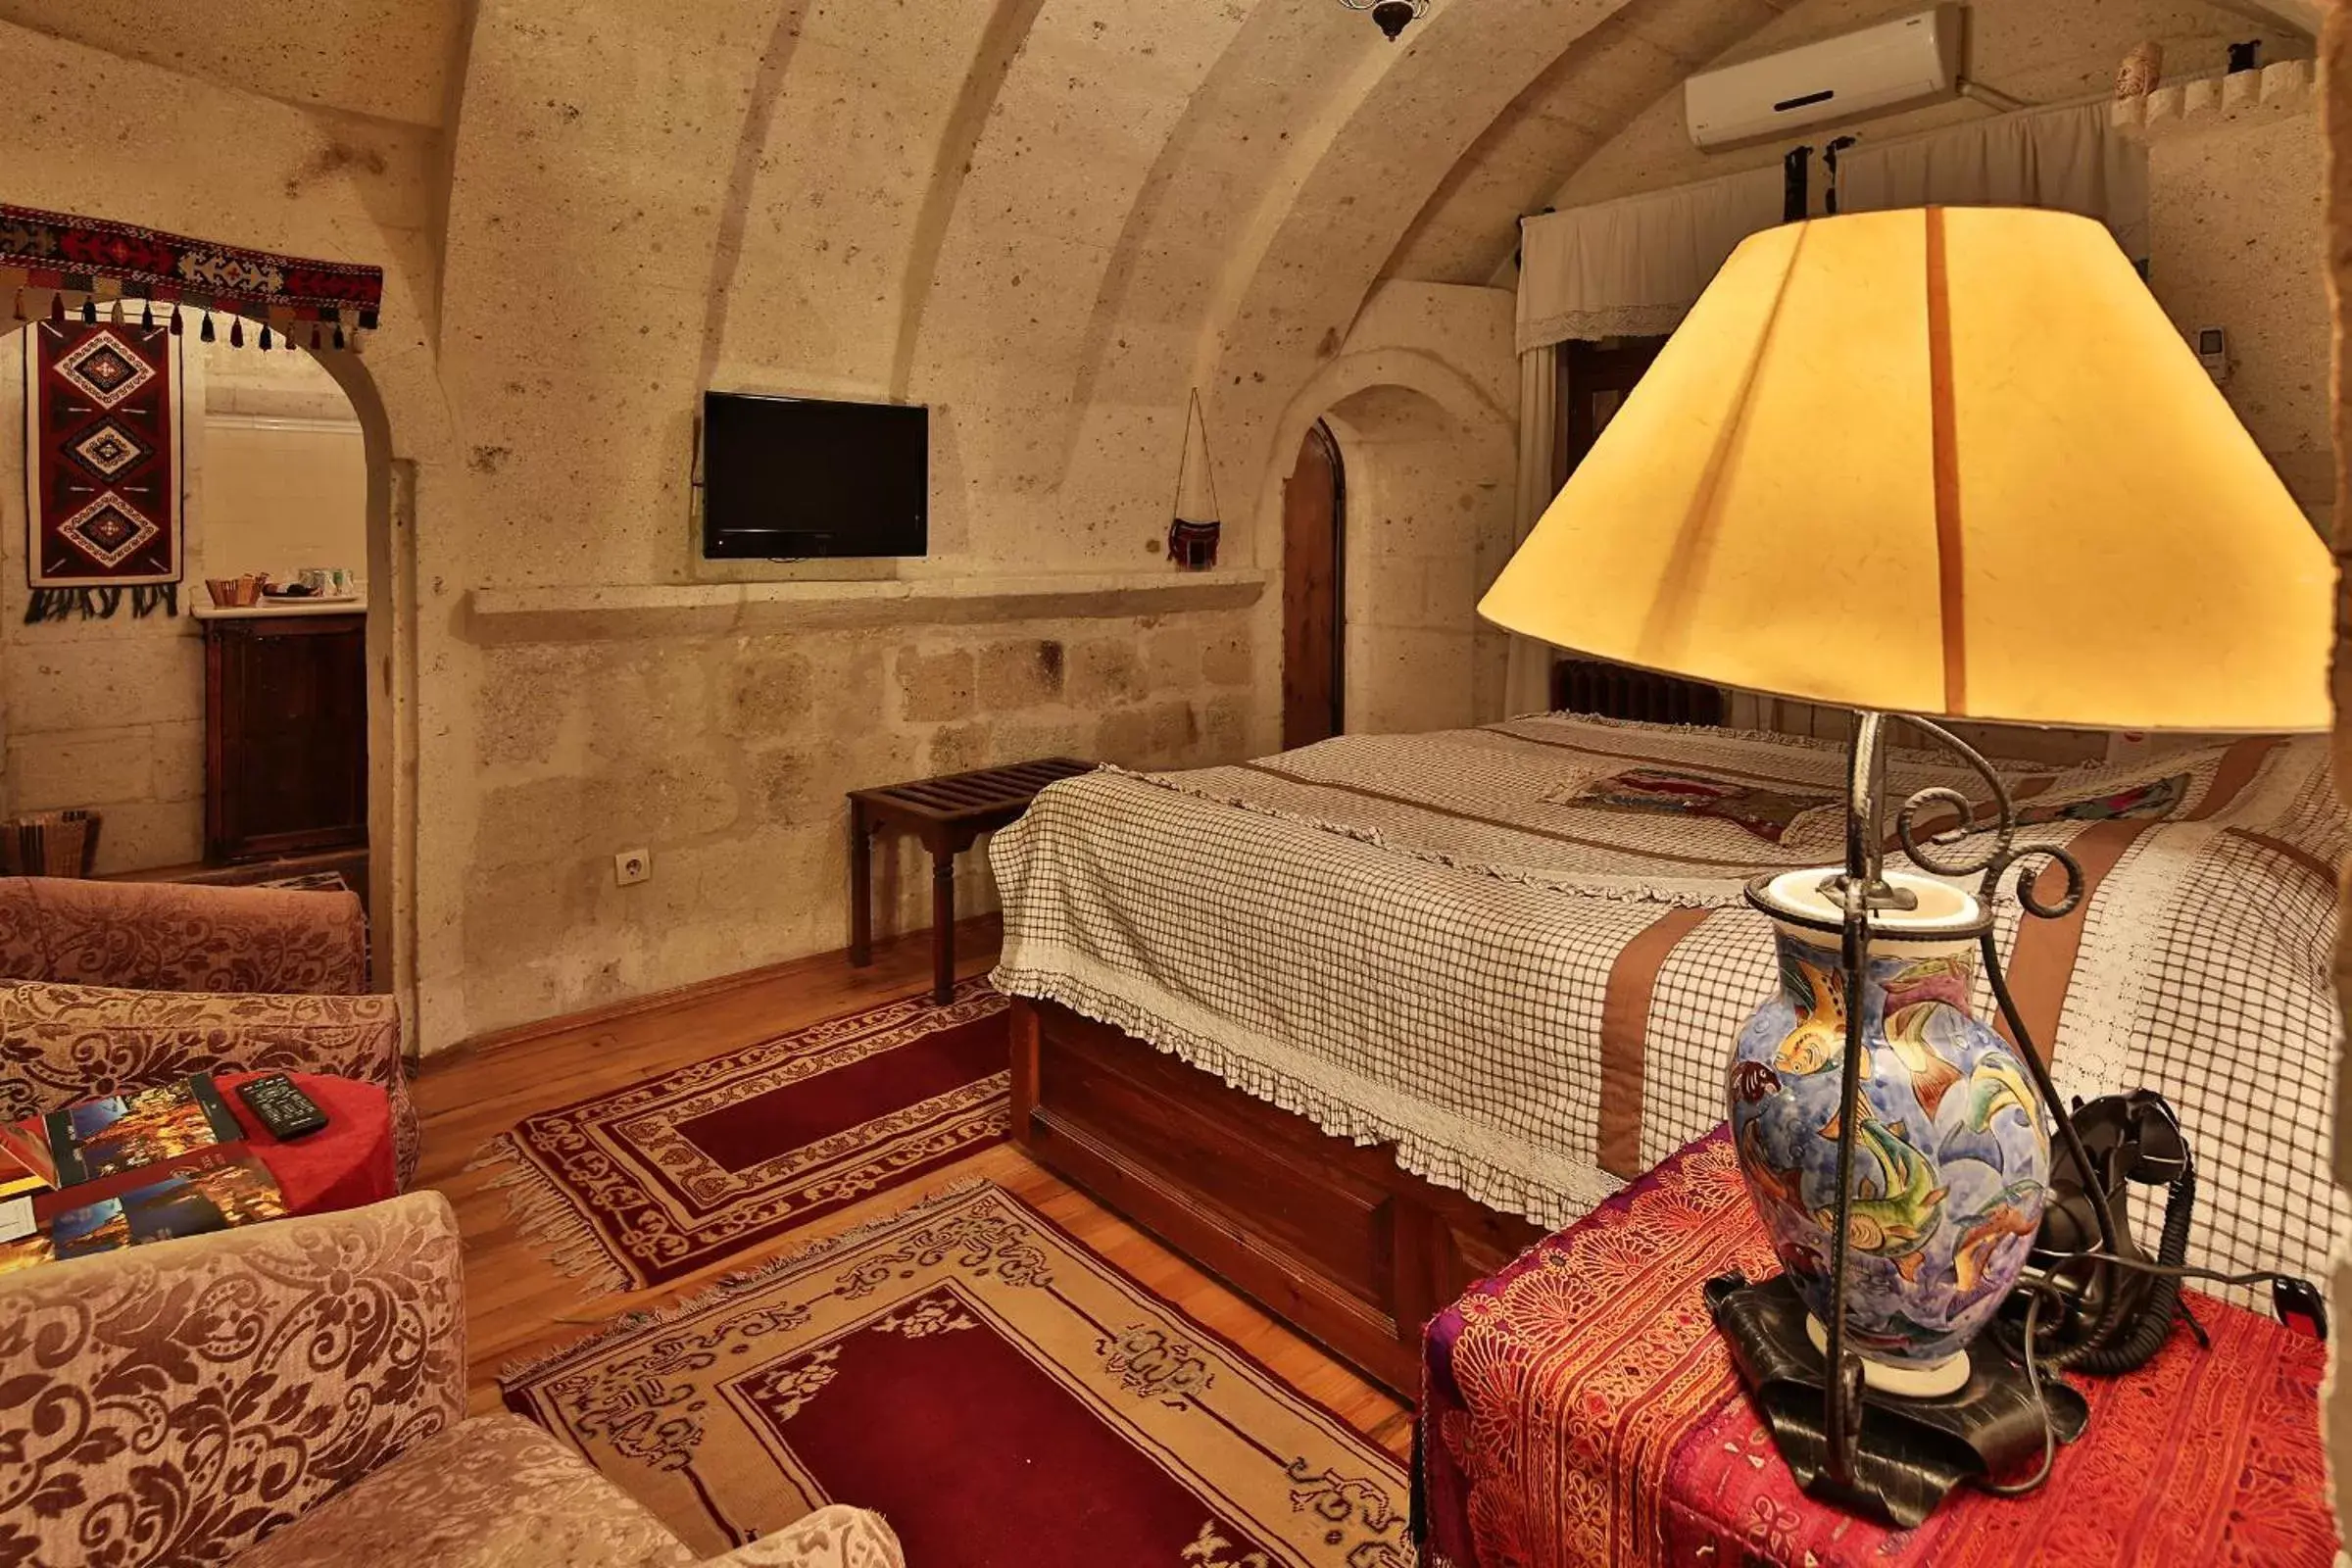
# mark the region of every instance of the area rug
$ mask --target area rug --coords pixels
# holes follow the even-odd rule
[[[876,1509],[892,1522],[910,1563],[988,1568],[1402,1568],[1411,1563],[1402,1467],[1240,1351],[1113,1270],[1004,1189],[978,1182],[742,1278],[664,1314],[641,1316],[500,1379],[507,1404],[569,1442],[699,1551],[716,1554],[835,1500]]]
[[[867,1008],[525,1119],[490,1144],[473,1165],[497,1167],[518,1227],[564,1270],[602,1290],[615,1293],[668,1283],[899,1184],[918,1179],[1007,1135],[1009,1037],[1005,1001],[981,977],[960,984],[946,1006],[913,997]]]

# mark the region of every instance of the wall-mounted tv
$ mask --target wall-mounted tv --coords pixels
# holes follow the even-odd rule
[[[927,550],[929,411],[926,407],[852,403],[707,391],[703,420],[703,554],[706,559],[768,559],[921,557]]]

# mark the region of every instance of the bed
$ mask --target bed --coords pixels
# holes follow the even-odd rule
[[[1725,1044],[1774,983],[1768,924],[1740,899],[1754,872],[1836,860],[1841,844],[1842,749],[1816,741],[1550,715],[1425,736],[1347,737],[1240,765],[1151,775],[1105,769],[1053,786],[991,849],[1005,914],[998,987],[1015,998],[1014,1134],[1037,1157],[1138,1220],[1380,1381],[1409,1390],[1421,1323],[1468,1283],[1719,1122]],[[2180,1108],[2204,1172],[2192,1259],[2319,1275],[2343,1208],[2328,1173],[2337,1018],[2329,986],[2336,866],[2347,837],[2321,741],[2256,739],[2094,768],[2022,771],[2011,780],[2035,840],[2069,845],[2090,873],[2091,894],[2068,920],[2020,922],[2008,903],[1997,931],[2022,1006],[2070,1096],[2154,1086]],[[1982,793],[1955,763],[1898,752],[1890,769],[1897,796],[1934,782]]]

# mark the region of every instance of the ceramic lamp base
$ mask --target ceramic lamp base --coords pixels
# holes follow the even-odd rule
[[[1964,1349],[1940,1360],[1912,1366],[1898,1366],[1863,1357],[1861,1361],[1865,1383],[1869,1388],[1896,1398],[1937,1398],[1956,1393],[1969,1382],[1971,1364],[1969,1355]],[[1815,1350],[1827,1356],[1827,1331],[1819,1319],[1808,1313],[1805,1318],[1806,1334]]]

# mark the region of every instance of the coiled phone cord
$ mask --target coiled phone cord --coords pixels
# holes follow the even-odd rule
[[[2019,1288],[2033,1293],[2024,1323],[2023,1364],[2033,1396],[2043,1411],[2043,1455],[2039,1466],[2030,1478],[2017,1483],[2000,1483],[1984,1477],[1975,1484],[1982,1490],[2000,1496],[2018,1496],[2036,1491],[2046,1482],[2054,1466],[2058,1444],[2055,1427],[2041,1395],[2041,1366],[2056,1359],[2039,1355],[2034,1347],[2041,1308],[2057,1292],[2046,1278],[2021,1281]],[[2094,1261],[2153,1275],[2170,1287],[2171,1296],[2177,1302],[2180,1282],[2192,1279],[2229,1287],[2278,1286],[2282,1283],[2302,1284],[2293,1277],[2271,1271],[2257,1271],[2232,1275],[2197,1267],[2118,1257],[2092,1250],[2074,1253],[2057,1261],[2046,1273],[2052,1276],[2076,1262]],[[2170,1314],[2159,1318],[2151,1311],[2146,1320],[2162,1325],[2154,1336],[2159,1347],[2173,1324]],[[2186,1204],[2169,1210],[2165,1237],[2169,1249],[2173,1228],[2172,1213],[2187,1214]],[[2140,1328],[2113,1354],[2133,1347],[2146,1331]],[[2086,1370],[2098,1370],[2078,1361]]]

